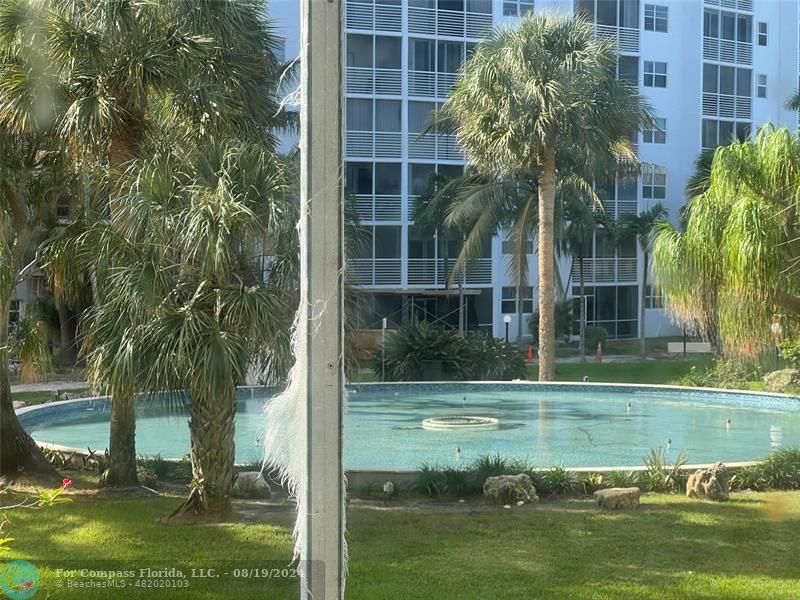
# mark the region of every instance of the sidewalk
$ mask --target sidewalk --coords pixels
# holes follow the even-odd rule
[[[74,381],[51,381],[38,383],[24,384],[14,384],[10,385],[12,393],[23,392],[62,391],[81,389],[86,389],[90,387],[88,382]]]

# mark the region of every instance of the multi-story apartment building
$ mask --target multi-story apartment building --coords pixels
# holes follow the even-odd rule
[[[684,188],[700,150],[750,135],[764,122],[797,128],[799,116],[784,106],[798,82],[798,1],[792,0],[533,0],[347,0],[344,9],[345,55],[345,181],[370,240],[363,252],[348,263],[348,281],[374,293],[376,327],[383,316],[395,323],[416,314],[457,322],[458,288],[447,283],[459,241],[417,231],[411,219],[414,205],[433,172],[454,176],[463,172],[465,162],[453,135],[423,133],[430,113],[445,101],[462,62],[490,28],[513,22],[529,10],[579,11],[595,24],[596,34],[613,40],[619,52],[618,76],[635,82],[650,101],[657,116],[656,127],[639,133],[636,142],[643,169],[637,180],[618,181],[597,191],[614,217],[643,210],[655,202],[663,202],[673,221],[685,200]],[[589,323],[607,327],[613,337],[638,336],[640,286],[648,286],[646,319],[649,336],[675,333],[648,281],[642,281],[640,251],[635,243],[620,249],[599,233],[584,268]],[[527,315],[535,309],[536,263],[531,243],[530,280],[534,285],[519,299],[507,274],[508,248],[501,231],[463,276],[467,326],[504,335],[506,314],[510,316],[512,338],[516,328],[517,301]],[[299,8],[296,2],[278,1],[269,8],[285,38],[286,56],[297,55]],[[578,274],[570,259],[561,260],[561,276],[567,295],[577,295]]]

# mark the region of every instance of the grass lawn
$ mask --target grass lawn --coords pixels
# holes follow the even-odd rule
[[[431,600],[565,598],[632,599],[668,598],[751,599],[800,597],[800,535],[800,492],[738,494],[728,503],[716,504],[663,495],[645,496],[636,511],[604,512],[593,509],[589,500],[557,501],[507,510],[488,508],[481,504],[427,504],[391,509],[355,501],[347,513],[351,561],[347,589],[347,600]],[[118,561],[119,568],[162,567],[219,569],[223,565],[282,567],[291,555],[290,513],[264,514],[268,522],[216,526],[164,525],[157,521],[177,504],[175,499],[119,500],[80,499],[39,512],[12,512],[13,551],[6,558],[21,558],[54,567],[62,560],[82,561],[86,568],[103,568],[103,561]],[[152,597],[164,598],[261,598],[286,600],[297,597],[295,581],[283,579],[237,580],[230,577],[191,580],[191,594],[132,588],[112,594],[109,590],[55,590],[53,571],[46,571],[42,589],[59,598]]]
[[[39,391],[34,391],[12,392],[12,400],[17,401],[24,401],[28,406],[54,401],[56,396],[55,391],[51,390],[43,390]],[[83,389],[73,389],[61,391],[61,400],[65,395],[71,398],[78,397],[87,393],[90,389],[87,388]]]
[[[708,355],[689,359],[663,359],[627,362],[610,362],[596,363],[591,359],[585,363],[556,363],[556,379],[560,381],[582,381],[584,376],[588,376],[590,382],[609,382],[651,384],[669,384],[689,372],[693,365],[700,369],[711,362],[712,358]],[[528,378],[534,380],[538,378],[538,366],[531,366],[528,370]]]

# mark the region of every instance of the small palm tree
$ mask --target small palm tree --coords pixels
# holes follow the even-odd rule
[[[658,202],[648,209],[637,214],[626,214],[620,220],[618,230],[619,241],[627,241],[634,239],[639,245],[642,255],[642,279],[640,301],[640,349],[642,357],[646,357],[646,309],[647,285],[650,269],[649,260],[654,238],[654,231],[657,226],[666,219],[667,212],[662,203]]]
[[[650,109],[636,88],[613,77],[617,58],[611,43],[596,38],[592,25],[580,18],[543,12],[527,15],[516,27],[503,27],[492,32],[467,61],[449,99],[437,117],[438,123],[454,130],[471,166],[483,177],[524,182],[537,194],[525,194],[519,211],[524,217],[512,238],[521,244],[526,240],[528,225],[536,217],[538,227],[540,380],[554,379],[554,320],[555,282],[554,219],[557,184],[567,165],[606,162],[607,170],[613,172],[618,157],[631,157],[629,135],[643,124],[652,121]]]

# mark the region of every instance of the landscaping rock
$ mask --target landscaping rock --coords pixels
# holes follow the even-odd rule
[[[595,505],[599,507],[613,510],[620,509],[630,509],[638,506],[640,498],[640,490],[637,486],[627,488],[608,488],[595,491],[593,495]]]
[[[26,407],[26,403],[23,401],[12,401],[13,409],[16,410]]]
[[[790,388],[800,386],[800,369],[788,368],[771,372],[767,374],[763,377],[763,381],[768,391],[779,393],[784,393],[790,391]]]
[[[539,499],[536,494],[536,490],[529,475],[525,474],[520,474],[516,475],[505,475],[486,478],[483,488],[484,495],[487,500],[495,504],[504,504],[515,503],[520,501],[527,502],[535,502]]]
[[[261,472],[255,471],[244,471],[239,473],[232,490],[232,496],[236,498],[259,499],[267,499],[271,497],[272,490],[267,482],[263,477]]]
[[[721,462],[717,462],[711,467],[707,469],[700,469],[690,476],[687,483],[686,495],[689,497],[695,497],[703,499],[722,501],[729,499],[729,479],[726,466]]]

